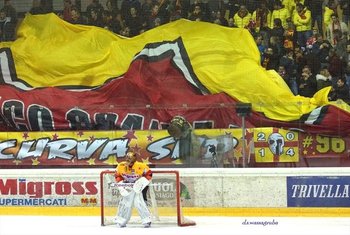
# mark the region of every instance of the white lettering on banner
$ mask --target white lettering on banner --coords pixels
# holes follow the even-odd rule
[[[30,199],[13,198],[1,199],[0,197],[0,205],[3,206],[49,206],[63,206],[67,205],[67,199],[63,198],[53,199],[47,198],[49,199],[37,198],[28,198]]]
[[[93,181],[81,182],[83,181],[76,181],[72,182],[66,181],[28,181],[23,178],[18,179],[0,179],[0,195],[29,195],[29,198],[41,198],[45,195],[96,195],[98,192],[97,186],[97,182]]]
[[[45,138],[41,139],[38,139],[36,142],[35,140],[22,142],[22,144],[20,150],[19,150],[17,155],[17,159],[23,159],[29,157],[40,157],[42,154],[45,148],[45,147],[49,141],[49,138]],[[35,147],[33,150],[33,146],[35,143]]]
[[[67,139],[49,140],[49,138],[39,138],[39,139],[27,141],[19,141],[19,143],[15,140],[7,140],[0,143],[0,160],[6,160],[17,159],[22,160],[28,158],[38,158],[44,156],[47,150],[47,157],[49,160],[58,159],[71,160],[74,158],[81,160],[89,159],[99,152],[98,159],[102,161],[106,160],[110,155],[114,155],[118,157],[124,157],[128,149],[129,139],[125,138],[114,139],[102,138],[97,138],[90,141],[86,140]],[[147,150],[152,154],[152,160],[160,160],[169,157],[172,159],[179,159],[179,142],[172,137],[166,137],[161,139],[154,141],[147,146]]]
[[[350,189],[349,185],[331,185],[323,184],[321,185],[292,185],[292,198],[348,198],[350,197],[349,190]]]
[[[16,147],[17,143],[17,141],[15,140],[10,140],[2,142],[0,144],[0,160],[14,159],[14,155],[12,154],[4,154],[3,152],[4,150]]]
[[[174,140],[174,138],[172,137],[168,137],[152,142],[147,148],[148,151],[154,154],[152,157],[152,159],[156,160],[160,160],[170,155],[171,160],[172,159],[176,159],[180,156],[178,156],[179,152],[179,142]],[[174,148],[169,148],[170,145],[174,144],[175,141],[175,145]]]
[[[111,155],[124,156],[128,149],[128,144],[129,140],[124,138],[109,140],[108,138],[96,139],[92,140],[90,144],[87,140],[65,139],[53,140],[49,142],[48,138],[39,139],[21,142],[17,155],[17,159],[22,159],[30,157],[38,157],[42,156],[45,149],[48,149],[48,159],[54,159],[58,158],[63,159],[70,160],[75,157],[79,160],[87,159],[91,157],[99,150],[101,150],[99,157],[100,160],[106,160]],[[17,140],[8,140],[0,143],[0,160],[4,160],[15,159],[15,155],[11,153],[6,154],[6,151],[17,147]]]

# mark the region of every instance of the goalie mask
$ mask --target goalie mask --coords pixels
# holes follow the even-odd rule
[[[285,144],[285,143],[284,139],[282,135],[278,133],[272,133],[268,138],[269,148],[270,150],[273,154],[278,156],[282,154],[283,152],[283,148]]]

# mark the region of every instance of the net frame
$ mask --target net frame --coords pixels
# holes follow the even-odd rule
[[[180,184],[180,175],[179,171],[175,170],[152,170],[153,176],[162,175],[162,174],[169,175],[173,175],[175,183],[175,198],[176,206],[175,204],[176,210],[176,222],[177,226],[192,226],[196,225],[195,221],[184,217],[181,204],[181,200],[180,193],[181,189]],[[116,171],[110,170],[105,170],[100,173],[100,208],[101,222],[101,226],[109,225],[105,222],[106,217],[105,204],[105,191],[104,187],[105,183],[105,180],[107,180],[106,175],[114,175]],[[150,199],[152,208],[150,208],[152,212],[153,221],[157,222],[164,221],[159,217],[163,217],[158,213],[158,206],[155,195],[154,185],[151,180],[149,191]],[[174,222],[169,222],[167,219],[165,223],[170,224],[174,224]]]

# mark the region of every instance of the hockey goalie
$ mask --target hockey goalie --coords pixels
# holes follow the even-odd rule
[[[122,197],[119,202],[117,213],[115,220],[116,225],[119,227],[125,227],[131,217],[133,207],[135,206],[141,218],[141,222],[145,228],[150,227],[151,225],[151,214],[148,208],[145,200],[145,196],[147,192],[148,186],[152,177],[152,172],[147,164],[138,161],[135,152],[129,152],[126,154],[126,158],[124,162],[119,163],[116,169],[115,179],[116,179],[118,189]]]

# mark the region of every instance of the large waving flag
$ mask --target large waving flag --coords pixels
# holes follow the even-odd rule
[[[107,123],[112,124],[102,128],[142,129],[159,128],[164,124],[169,122],[174,115],[182,115],[199,127],[223,128],[240,125],[240,120],[234,112],[236,101],[252,103],[254,112],[247,121],[249,127],[260,126],[292,127],[323,134],[342,135],[350,133],[350,115],[345,104],[330,104],[327,100],[329,88],[323,89],[312,98],[294,96],[280,77],[274,71],[267,71],[260,66],[259,55],[254,40],[246,29],[233,29],[203,22],[196,22],[181,20],[156,28],[134,38],[123,38],[101,28],[86,26],[72,25],[62,20],[52,13],[45,15],[27,15],[18,31],[18,39],[12,43],[0,43],[1,67],[0,81],[1,111],[5,124],[2,129],[19,130],[61,130],[85,128],[89,129],[100,128]],[[340,123],[343,127],[340,133]]]

